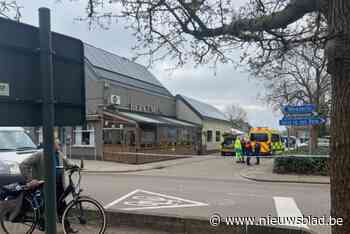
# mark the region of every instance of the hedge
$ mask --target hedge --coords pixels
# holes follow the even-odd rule
[[[329,158],[323,157],[311,157],[313,156],[307,157],[285,156],[287,157],[281,157],[274,160],[273,172],[275,173],[284,174],[294,174],[315,175],[322,175],[326,176],[329,175]]]
[[[304,146],[302,147],[297,148],[299,149],[295,149],[288,151],[286,151],[282,154],[289,155],[309,155],[309,148],[308,146]],[[327,147],[319,147],[314,151],[313,150],[312,155],[329,155],[330,151],[331,150]]]

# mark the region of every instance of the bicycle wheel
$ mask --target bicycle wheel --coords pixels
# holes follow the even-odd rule
[[[29,201],[25,200],[23,205],[22,210],[16,219],[12,222],[4,220],[1,221],[1,227],[5,233],[6,234],[17,234],[21,233],[26,234],[30,234],[34,231],[37,224],[38,214],[36,210],[32,207]]]
[[[72,233],[73,230],[82,233],[89,233],[104,234],[106,227],[106,215],[104,209],[100,203],[93,199],[84,196],[79,198],[76,200],[71,202],[67,207],[63,214],[62,219],[63,230],[65,234]]]

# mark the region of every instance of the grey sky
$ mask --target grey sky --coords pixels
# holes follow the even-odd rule
[[[192,66],[186,66],[171,73],[165,70],[172,66],[165,62],[155,64],[151,70],[156,77],[174,94],[179,93],[211,104],[223,110],[225,106],[233,103],[237,103],[243,106],[247,110],[250,123],[254,126],[266,126],[279,128],[278,121],[280,114],[274,112],[262,102],[258,100],[257,96],[264,93],[263,85],[254,79],[249,79],[248,74],[238,71],[231,65],[220,65],[217,70],[215,75],[213,70],[206,66],[200,66],[195,68]],[[130,31],[127,31],[121,23],[112,23],[109,30],[105,30],[98,27],[95,27],[90,30],[87,23],[74,20],[80,16],[85,16],[85,1],[79,1],[61,0],[61,4],[56,0],[18,0],[19,4],[23,6],[22,14],[23,14],[22,22],[38,26],[38,7],[49,7],[52,12],[52,29],[57,32],[69,35],[80,39],[85,42],[112,52],[124,57],[131,58],[133,55],[131,48],[134,44],[135,40]],[[241,3],[247,0],[240,0]],[[241,51],[237,51],[238,56]]]

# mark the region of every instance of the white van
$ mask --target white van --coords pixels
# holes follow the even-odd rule
[[[23,127],[0,127],[0,161],[7,165],[10,172],[10,174],[20,174],[19,168],[19,164],[28,157],[34,153],[38,151],[37,147],[26,133]]]

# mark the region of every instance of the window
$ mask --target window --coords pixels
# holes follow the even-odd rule
[[[0,131],[0,149],[3,150],[14,150],[23,148],[24,149],[31,149],[31,148],[35,149],[36,147],[28,135],[23,131]]]
[[[147,131],[142,131],[141,136],[141,144],[154,144],[156,140],[156,133],[153,131],[145,130]]]
[[[188,129],[184,128],[179,128],[178,131],[179,132],[177,142],[180,144],[184,145],[188,145],[193,143],[193,141],[191,133]]]
[[[228,147],[234,144],[235,139],[233,138],[225,138],[223,144],[225,147]]]
[[[271,139],[272,142],[279,142],[280,140],[280,136],[277,134],[272,134]]]
[[[207,142],[212,142],[213,140],[213,131],[209,130],[207,132]]]
[[[250,137],[251,142],[252,141],[267,142],[269,138],[268,135],[269,134],[263,133],[252,133]]]
[[[89,124],[83,127],[79,126],[78,126],[73,129],[74,139],[74,145],[77,145],[82,146],[80,145],[87,146],[94,146],[95,144],[95,133],[93,125]]]
[[[123,130],[119,129],[107,129],[103,130],[103,140],[104,144],[122,144],[123,142]]]
[[[175,128],[168,128],[168,142],[171,143],[175,143],[177,139],[177,129]]]
[[[216,142],[220,142],[221,140],[221,138],[220,131],[216,131]]]

